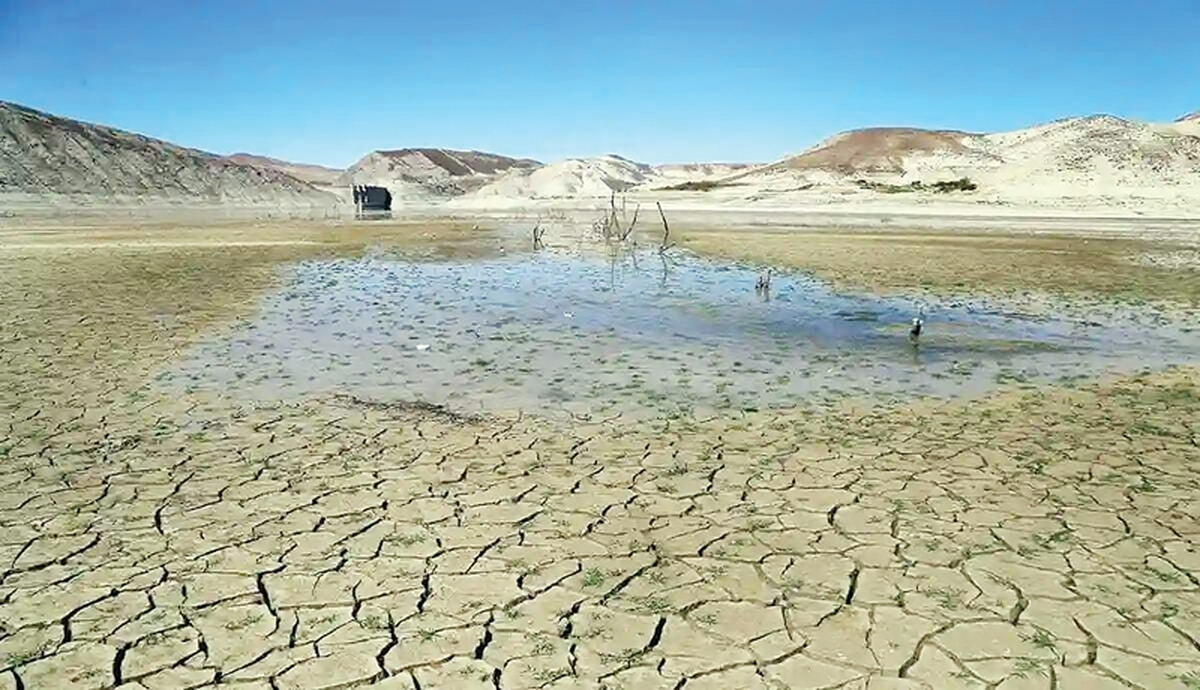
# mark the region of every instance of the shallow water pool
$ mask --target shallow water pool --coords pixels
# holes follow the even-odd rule
[[[231,334],[203,341],[160,377],[165,384],[259,399],[338,393],[382,401],[424,401],[468,412],[518,409],[534,413],[664,414],[798,405],[849,395],[885,398],[977,394],[1006,381],[1051,381],[1186,361],[1200,350],[1200,338],[1173,325],[1134,318],[1033,318],[970,301],[925,303],[925,329],[918,347],[909,342],[907,329],[919,306],[907,299],[841,293],[800,273],[774,273],[769,296],[754,291],[758,269],[675,253],[668,260],[654,252],[606,258],[560,251],[471,262],[413,262],[382,257],[308,262],[289,267],[286,286],[265,298],[257,315]]]

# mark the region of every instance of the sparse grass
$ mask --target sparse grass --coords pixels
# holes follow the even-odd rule
[[[278,282],[277,265],[306,259],[358,256],[374,245],[399,254],[432,253],[431,258],[472,256],[488,250],[470,224],[438,221],[367,224],[302,221],[212,221],[165,223],[154,221],[130,222],[128,218],[105,222],[103,229],[54,224],[5,233],[4,241],[43,246],[25,253],[6,253],[0,257],[0,299],[9,317],[6,328],[19,330],[25,338],[39,340],[60,353],[53,361],[27,360],[22,379],[30,380],[51,363],[58,378],[119,365],[128,371],[132,357],[151,352],[146,343],[180,341],[204,329],[225,324],[254,308],[255,297]]]
[[[688,472],[688,465],[683,462],[677,462],[666,470],[665,475],[669,477],[678,477],[686,475]]]
[[[390,625],[386,617],[376,614],[364,616],[360,620],[360,625],[365,629],[375,631],[381,631],[390,629]]]
[[[260,612],[259,614],[248,614],[244,617],[226,622],[224,627],[229,630],[234,631],[242,630],[252,626],[259,622],[264,618]]]
[[[927,185],[930,188],[935,192],[944,193],[960,191],[966,192],[978,190],[978,185],[968,178],[964,177],[955,180],[945,181],[937,181]]]
[[[1046,631],[1039,629],[1031,634],[1021,636],[1021,638],[1039,650],[1045,650],[1054,651],[1056,648],[1053,637]]]
[[[617,664],[623,667],[630,666],[637,662],[645,654],[644,650],[636,648],[626,648],[616,653],[601,653],[599,656],[601,663],[606,665]]]
[[[403,535],[395,538],[394,541],[401,545],[401,546],[408,547],[423,543],[427,540],[428,536],[422,532],[416,532],[407,535]]]
[[[562,678],[570,677],[570,669],[560,668],[549,669],[545,668],[539,668],[534,670],[530,673],[530,677],[541,686],[549,685]]]
[[[91,681],[107,676],[109,672],[105,669],[93,667],[81,671],[71,678],[75,682],[84,681]]]
[[[1023,657],[1016,660],[1014,665],[1013,676],[1020,678],[1027,678],[1031,673],[1038,676],[1046,677],[1050,674],[1044,662]]]
[[[669,601],[660,597],[643,597],[634,600],[634,605],[637,610],[652,614],[663,614],[671,611],[673,608]]]
[[[20,652],[9,653],[6,657],[5,662],[5,666],[11,668],[17,668],[42,657],[50,650],[50,644],[44,644],[35,648]]]
[[[875,182],[863,179],[856,180],[856,184],[863,189],[888,194],[911,192],[930,191],[937,193],[964,192],[976,191],[979,186],[968,178],[964,177],[955,180],[937,181],[930,183],[915,181],[901,185]]]
[[[984,683],[978,678],[972,674],[964,670],[958,670],[951,673],[950,675],[968,685],[984,685]]]
[[[532,653],[536,656],[548,656],[553,654],[555,650],[554,644],[549,635],[544,632],[539,631],[525,632],[525,638],[532,643]]]
[[[956,610],[965,606],[963,599],[964,593],[958,590],[951,588],[927,588],[920,592],[931,598],[942,608],[948,610]]]
[[[844,287],[896,294],[931,294],[950,297],[1033,292],[1130,301],[1200,306],[1200,282],[1193,271],[1146,267],[1127,259],[1163,245],[1135,239],[1080,238],[1063,235],[1007,235],[960,231],[828,232],[796,229],[762,230],[758,229],[724,230],[692,229],[680,233],[680,245],[703,255],[804,270]],[[1180,396],[1195,395],[1181,389]]]
[[[605,579],[604,573],[600,569],[592,567],[586,570],[583,575],[582,582],[582,587],[589,588],[598,587],[604,583]]]
[[[706,192],[725,187],[736,186],[737,183],[721,180],[698,180],[696,181],[688,181],[668,186],[661,188],[662,191],[691,191]]]
[[[1200,690],[1200,673],[1193,671],[1180,674],[1172,674],[1167,677],[1178,682],[1181,686],[1187,690]]]

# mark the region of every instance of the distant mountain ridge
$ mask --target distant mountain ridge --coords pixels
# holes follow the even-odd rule
[[[222,203],[296,202],[307,203],[330,203],[335,198],[284,172],[241,164],[217,155],[106,126],[82,122],[0,100],[0,193],[81,195],[99,198],[191,199]]]
[[[241,152],[223,156],[227,160],[238,164],[267,169],[271,169],[283,172],[303,181],[316,185],[331,185],[336,183],[337,179],[344,171],[339,169],[316,165],[294,163],[264,156]]]
[[[246,152],[222,156],[101,125],[82,122],[0,101],[0,195],[24,195],[37,203],[41,195],[65,195],[104,199],[186,199],[219,203],[348,203],[351,184],[388,186],[398,204],[441,204],[452,200],[465,206],[519,206],[523,201],[606,198],[613,193],[698,194],[727,203],[789,203],[795,193],[808,200],[861,198],[861,194],[886,193],[975,192],[991,200],[1067,198],[1200,200],[1200,110],[1170,123],[1139,122],[1107,114],[1065,118],[1010,132],[986,133],[898,126],[857,129],[834,135],[798,153],[767,164],[697,163],[651,166],[614,154],[548,163],[484,152],[436,148],[384,149],[370,152],[345,170],[290,162]],[[946,184],[967,177],[972,184]]]

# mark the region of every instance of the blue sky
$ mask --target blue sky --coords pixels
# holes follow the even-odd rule
[[[877,125],[905,125],[987,131],[1015,128],[1065,116],[1103,112],[1139,119],[1168,120],[1200,107],[1200,3],[1196,0],[922,0],[894,1],[468,0],[348,2],[332,0],[0,0],[0,99],[221,153],[245,150],[297,161],[345,166],[372,149],[423,146],[477,149],[544,160],[615,153],[650,163],[693,161],[766,161],[792,153],[843,129]]]

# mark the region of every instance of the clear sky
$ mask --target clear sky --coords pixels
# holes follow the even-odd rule
[[[839,130],[872,125],[904,125],[988,131],[1016,128],[1060,117],[1104,112],[1137,119],[1168,120],[1200,107],[1200,0],[725,0],[377,0],[0,0],[0,99],[220,153],[249,151],[296,161],[345,166],[372,149],[420,146],[471,148],[544,160],[614,153],[649,163],[696,161],[767,161],[796,152]]]

